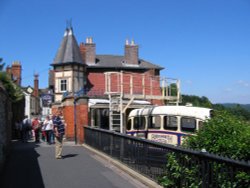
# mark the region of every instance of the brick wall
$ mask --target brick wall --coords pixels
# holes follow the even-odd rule
[[[66,126],[65,135],[66,139],[69,140],[73,141],[74,139],[74,102],[73,104],[74,100],[73,98],[72,98],[68,98],[70,99],[66,99],[63,103],[63,117],[65,121]]]
[[[80,97],[82,98],[78,98],[76,101],[77,106],[76,107],[76,115],[77,119],[76,123],[77,127],[77,139],[78,143],[83,143],[84,141],[84,131],[83,126],[88,126],[89,122],[88,113],[88,98],[84,97]]]
[[[104,76],[103,72],[89,72],[88,77],[88,81],[87,85],[88,89],[90,89],[89,93],[87,94],[91,96],[94,95],[103,95],[105,91],[105,74]]]
[[[20,86],[21,85],[21,81],[22,77],[21,72],[22,69],[21,64],[19,61],[14,61],[16,62],[13,62],[11,67],[7,67],[6,71],[10,76],[11,74],[12,79],[14,79],[15,83]]]
[[[123,92],[129,94],[131,90],[132,90],[134,94],[156,95],[160,96],[162,94],[160,88],[160,83],[159,76],[155,76],[151,74],[153,73],[149,71],[144,74],[129,73],[127,72],[123,74]],[[105,76],[103,72],[89,72],[88,77],[88,86],[90,89],[89,96],[95,95],[95,93],[100,93],[103,95],[105,91]],[[111,77],[112,81],[111,90],[113,92],[121,90],[118,86],[118,81],[121,79],[117,77],[117,74],[112,74]],[[133,84],[133,88],[131,88],[131,81]],[[159,104],[159,101],[157,101],[157,104]],[[144,83],[143,81],[144,78]]]
[[[66,126],[65,135],[66,140],[73,141],[75,140],[75,121],[76,123],[76,129],[77,143],[83,143],[84,139],[83,125],[84,126],[88,125],[88,98],[86,97],[82,97],[76,98],[76,104],[75,106],[76,110],[74,114],[74,98],[72,97],[68,97],[63,100],[62,105],[63,106],[59,106],[54,104],[52,107],[52,113],[55,114],[55,113],[58,109],[61,110],[64,121]]]

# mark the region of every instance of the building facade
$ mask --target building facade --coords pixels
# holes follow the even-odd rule
[[[178,96],[168,96],[165,91],[168,86],[161,85],[166,82],[160,78],[160,71],[164,68],[139,58],[139,46],[133,41],[126,40],[124,47],[124,55],[104,55],[96,54],[96,45],[93,41],[93,37],[88,37],[85,43],[78,44],[74,35],[72,27],[66,29],[62,41],[52,64],[53,70],[50,71],[50,88],[54,90],[55,104],[63,107],[63,100],[70,97],[74,100],[78,97],[83,95],[88,97],[88,114],[84,114],[89,118],[89,125],[123,132],[124,128],[118,124],[123,124],[126,120],[127,115],[131,109],[143,107],[147,105],[163,105],[165,100],[178,100]],[[119,122],[113,121],[115,116],[119,116]],[[71,115],[67,113],[65,116]],[[72,104],[74,106],[75,100]]]

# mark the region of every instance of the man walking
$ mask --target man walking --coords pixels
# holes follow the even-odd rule
[[[63,140],[63,136],[65,132],[65,126],[60,116],[61,114],[59,110],[58,112],[57,110],[56,115],[53,119],[54,128],[55,134],[55,155],[56,159],[62,159],[62,152]]]

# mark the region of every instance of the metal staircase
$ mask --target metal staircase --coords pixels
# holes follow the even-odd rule
[[[122,103],[121,98],[119,95],[109,95],[109,99],[110,103],[109,104],[109,126],[110,130],[113,130],[119,132],[124,132],[121,129],[121,119],[122,114],[121,107]]]
[[[144,100],[161,100],[166,101],[169,103],[174,103],[178,104],[180,100],[180,85],[179,80],[175,79],[160,78],[159,76],[155,76],[136,73],[131,73],[120,71],[122,72],[105,72],[105,92],[109,97],[109,129],[122,133],[124,132],[123,121],[124,115],[127,108],[132,104],[135,99]],[[174,89],[170,89],[174,83],[174,85],[176,90],[174,95],[170,92]]]

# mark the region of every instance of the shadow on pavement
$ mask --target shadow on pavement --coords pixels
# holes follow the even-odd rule
[[[79,154],[66,154],[68,155],[64,155],[61,157],[65,158],[69,158],[77,156]]]
[[[12,149],[9,158],[8,158],[1,178],[0,179],[1,180],[0,185],[1,188],[19,188],[23,187],[26,188],[42,188],[46,187],[44,185],[40,168],[38,161],[39,154],[36,152],[35,148],[40,146],[33,142],[23,143],[19,141],[12,141]]]

